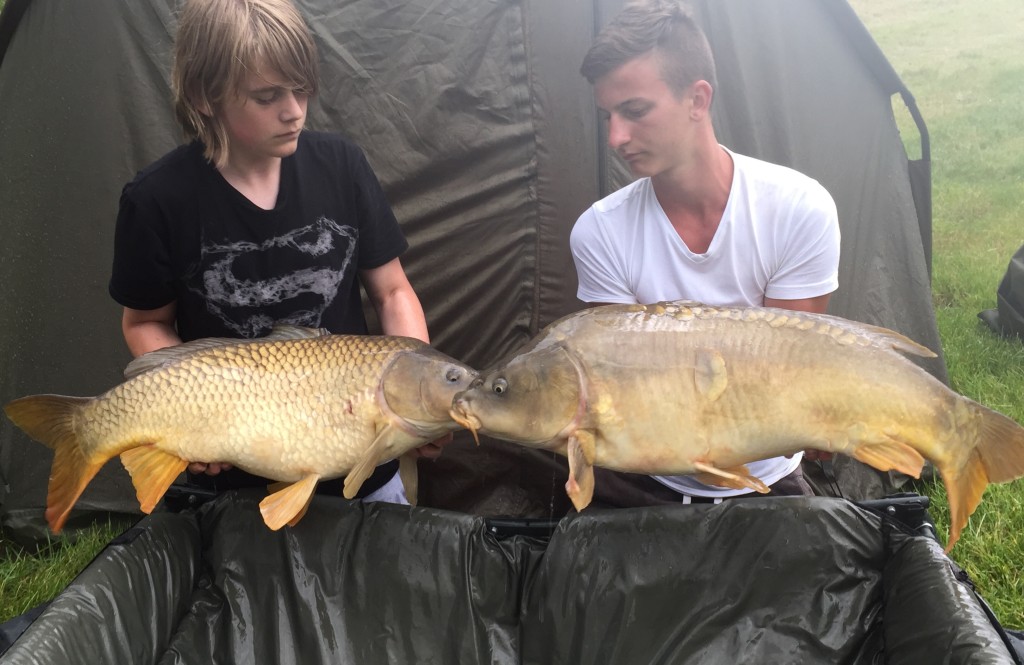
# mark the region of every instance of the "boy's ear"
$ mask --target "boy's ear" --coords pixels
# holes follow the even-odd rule
[[[713,97],[713,90],[710,84],[704,80],[699,80],[692,85],[692,99],[691,114],[695,119],[702,118],[710,113],[711,102]]]

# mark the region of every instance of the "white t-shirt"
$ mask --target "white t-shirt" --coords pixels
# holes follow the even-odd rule
[[[650,178],[642,178],[599,201],[581,215],[572,230],[570,241],[579,281],[578,298],[586,303],[651,303],[668,300],[688,299],[718,306],[763,306],[764,298],[797,299],[816,297],[833,292],[838,286],[840,235],[836,206],[830,194],[818,182],[794,170],[727,151],[735,163],[733,180],[723,217],[705,254],[692,253],[672,226],[655,195]],[[802,456],[798,453],[790,458],[780,457],[748,464],[751,473],[770,485],[797,469]],[[749,493],[705,485],[688,476],[653,477],[685,495],[723,497]]]

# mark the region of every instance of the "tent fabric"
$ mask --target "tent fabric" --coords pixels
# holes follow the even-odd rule
[[[979,316],[993,331],[1006,337],[1016,337],[1024,339],[1024,244],[1015,253],[1010,261],[1005,274],[998,287],[996,293],[997,308],[981,311]]]
[[[1003,664],[1017,662],[966,579],[959,578],[934,539],[911,533],[905,526],[843,500],[796,498],[764,499],[644,510],[594,511],[560,520],[548,537],[499,534],[487,520],[449,511],[352,502],[318,496],[300,524],[273,533],[261,522],[255,493],[226,494],[196,511],[152,514],[104,552],[48,607],[4,656],[4,663],[134,663],[138,665],[223,662],[340,663],[677,663]]]
[[[310,105],[309,127],[344,133],[359,143],[379,176],[411,245],[402,262],[423,302],[435,347],[481,370],[519,347],[548,323],[580,306],[568,241],[571,225],[587,206],[628,179],[619,160],[606,150],[591,91],[577,69],[596,31],[623,3],[619,0],[296,0],[314,31],[323,64],[322,94]],[[177,0],[8,0],[0,22],[0,195],[0,311],[0,403],[34,392],[93,396],[116,385],[129,358],[119,331],[120,310],[106,293],[118,196],[125,181],[182,140],[172,114],[168,81]],[[895,329],[940,352],[928,282],[930,193],[909,174],[924,165],[908,161],[892,116],[892,94],[910,97],[848,5],[814,0],[693,0],[696,13],[708,33],[721,70],[714,117],[723,143],[740,152],[793,166],[823,182],[837,201],[843,237],[839,290],[830,303],[834,314]],[[462,432],[439,461],[421,463],[421,498],[426,505],[486,515],[558,516],[566,512],[564,459],[487,439],[479,448]],[[0,417],[0,524],[22,528],[40,524],[51,454]],[[115,461],[104,468],[77,505],[83,511],[133,511],[137,508],[127,475]],[[926,368],[945,379],[941,357]]]

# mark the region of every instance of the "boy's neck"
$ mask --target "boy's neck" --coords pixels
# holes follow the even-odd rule
[[[702,254],[707,252],[720,223],[730,195],[734,166],[731,156],[716,143],[713,149],[705,152],[706,158],[695,162],[695,166],[681,177],[677,173],[675,179],[668,177],[652,180],[655,195],[666,216],[682,240],[693,253]]]
[[[282,160],[278,158],[262,161],[258,164],[235,165],[230,158],[227,164],[219,170],[223,178],[233,187],[254,204],[263,209],[270,210],[276,206],[280,185],[281,164]]]
[[[652,177],[652,183],[656,195],[663,208],[667,210],[687,210],[690,214],[699,218],[706,218],[710,216],[709,222],[717,222],[728,199],[731,188],[734,167],[732,157],[719,145],[715,142],[689,160],[685,167],[672,172]]]

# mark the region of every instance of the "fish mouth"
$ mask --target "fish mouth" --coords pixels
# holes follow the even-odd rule
[[[480,446],[478,431],[483,426],[477,417],[466,412],[462,404],[454,406],[449,410],[449,414],[452,420],[464,428],[470,431],[477,445]]]

